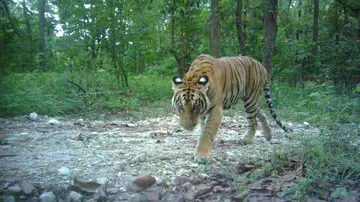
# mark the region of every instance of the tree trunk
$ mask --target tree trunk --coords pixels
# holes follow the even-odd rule
[[[314,4],[314,8],[313,25],[313,41],[314,45],[312,49],[312,53],[314,57],[316,57],[318,52],[318,36],[319,28],[318,24],[319,12],[319,0],[313,0]]]
[[[302,0],[299,0],[298,5],[298,20],[300,20],[302,12],[301,8],[302,2]],[[297,29],[296,32],[296,39],[299,40],[300,36],[300,30]]]
[[[219,0],[211,0],[211,8],[210,27],[210,55],[211,55],[217,58],[218,57],[220,56],[220,50],[219,31],[219,26],[220,28],[219,22],[219,18],[220,4]]]
[[[277,16],[277,7],[278,1],[276,0],[269,0],[269,1],[265,3],[265,13],[264,24],[265,28],[264,41],[264,53],[263,64],[266,69],[267,69],[268,75],[268,79],[271,80],[272,71],[272,67],[273,63],[272,58],[274,54],[275,46],[275,42],[277,31],[277,26],[276,22]]]
[[[245,56],[246,54],[245,39],[244,34],[242,28],[243,25],[242,20],[242,0],[237,0],[236,16],[236,20],[237,36],[240,49],[241,53],[241,55]]]
[[[27,29],[28,37],[29,37],[29,41],[32,41],[32,29],[30,21],[30,18],[28,14],[28,10],[26,4],[26,0],[23,0],[22,4],[23,6],[23,14],[24,16]]]
[[[2,6],[6,16],[16,36],[21,37],[21,33],[20,32],[16,26],[16,25],[13,19],[12,18],[11,13],[9,11],[8,4],[7,0],[2,0],[1,2],[0,0],[1,6]]]
[[[142,24],[141,13],[141,7],[140,0],[135,0],[136,7],[135,12],[136,10],[136,24],[138,32],[136,36],[135,47],[136,45],[136,66],[137,74],[142,74],[143,70],[142,58],[141,47],[141,42],[140,44],[141,37],[140,32],[141,32],[140,28]]]
[[[46,49],[45,30],[45,0],[39,0],[39,24],[40,42],[40,66],[43,71],[46,71]]]

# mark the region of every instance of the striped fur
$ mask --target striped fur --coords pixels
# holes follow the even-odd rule
[[[214,141],[221,119],[223,109],[227,109],[242,99],[248,124],[248,129],[244,139],[250,142],[254,136],[258,119],[263,127],[263,134],[266,139],[271,140],[271,131],[267,121],[265,115],[259,107],[259,98],[263,90],[265,91],[265,96],[272,116],[280,127],[286,131],[288,131],[278,118],[273,108],[266,70],[261,63],[252,58],[243,56],[233,57],[214,58],[208,55],[199,55],[193,62],[190,67],[184,78],[174,77],[173,82],[174,95],[172,99],[172,104],[177,110],[180,116],[180,124],[186,129],[192,130],[196,125],[199,119],[202,126],[202,130],[203,136],[209,136],[210,142]],[[204,156],[209,155],[208,146],[202,146],[202,139],[205,139],[203,142],[208,142],[205,138],[200,139],[197,150],[197,155]],[[201,148],[207,148],[203,152]]]

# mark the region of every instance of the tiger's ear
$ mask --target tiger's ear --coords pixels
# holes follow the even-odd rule
[[[201,76],[198,82],[198,84],[205,85],[208,83],[209,79],[207,75],[202,75],[204,76]]]

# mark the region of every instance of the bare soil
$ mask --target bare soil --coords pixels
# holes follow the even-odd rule
[[[299,142],[294,135],[285,133],[271,121],[274,134],[273,140],[269,142],[264,139],[259,128],[252,144],[246,145],[236,145],[236,140],[242,137],[246,129],[246,120],[242,117],[224,117],[213,149],[213,161],[209,164],[199,164],[193,161],[194,148],[200,133],[199,127],[190,133],[179,128],[177,116],[171,116],[145,119],[140,121],[102,120],[92,120],[55,118],[39,116],[36,121],[29,120],[27,116],[8,119],[0,119],[0,193],[3,199],[12,194],[16,200],[29,201],[36,201],[41,193],[49,191],[54,193],[58,201],[244,201],[293,201],[294,192],[288,191],[297,184],[302,177],[302,164],[296,153],[300,146]],[[74,189],[75,179],[82,179],[99,185],[103,192],[94,190]],[[139,176],[152,176],[157,180],[153,186],[151,182],[145,182],[144,189],[140,188],[134,191],[131,187],[133,180]],[[38,192],[24,193],[24,188],[20,183],[25,181],[35,186]],[[302,124],[290,124],[295,131],[313,129],[304,129]],[[9,192],[9,187],[20,186],[23,190],[18,193]],[[285,158],[288,163],[283,166],[280,160]],[[74,196],[74,192],[78,193],[80,197]]]

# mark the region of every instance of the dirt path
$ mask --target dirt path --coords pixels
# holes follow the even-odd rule
[[[40,117],[35,121],[31,121],[24,117],[0,120],[0,156],[0,172],[1,176],[0,189],[3,199],[7,196],[12,195],[16,198],[22,197],[25,201],[31,198],[36,201],[40,194],[47,191],[53,192],[60,201],[194,201],[240,201],[247,197],[248,201],[257,201],[275,199],[279,201],[288,200],[289,196],[281,192],[296,184],[301,176],[301,167],[295,158],[293,167],[278,165],[274,160],[277,156],[288,154],[299,148],[299,142],[294,138],[288,138],[273,122],[274,137],[271,142],[267,142],[261,135],[261,131],[255,136],[253,144],[242,146],[234,143],[245,132],[246,124],[244,118],[224,117],[213,151],[214,155],[213,163],[205,165],[198,164],[193,161],[194,147],[199,134],[199,128],[192,132],[183,131],[178,125],[177,116],[149,119],[137,122],[123,121],[104,121],[70,120],[54,119],[46,117]],[[150,175],[156,177],[156,184],[149,188],[139,192],[129,191],[129,185],[137,176]],[[74,183],[74,178],[85,179],[95,183],[102,184],[103,193],[78,191],[71,188]],[[24,195],[24,190],[17,193],[9,192],[9,187],[19,186],[24,189],[21,183],[25,181],[35,186],[39,191]],[[273,170],[280,166],[276,176]]]

